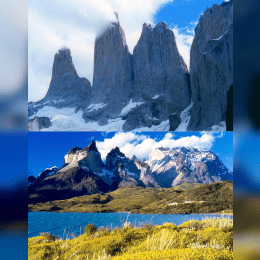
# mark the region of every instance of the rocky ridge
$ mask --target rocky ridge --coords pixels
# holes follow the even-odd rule
[[[46,170],[37,177],[36,181],[30,178],[29,195],[30,200],[34,203],[38,201],[70,198],[70,197],[103,192],[115,190],[119,188],[132,186],[162,188],[168,188],[179,185],[183,183],[200,183],[207,184],[220,181],[228,180],[232,180],[233,176],[232,174],[219,159],[215,154],[209,151],[191,148],[158,148],[151,152],[147,161],[139,161],[134,155],[129,158],[117,147],[111,150],[107,155],[105,165],[101,159],[101,156],[96,146],[95,141],[91,141],[90,145],[83,149],[79,147],[75,147],[69,150],[64,159],[64,165],[59,169],[55,167]]]
[[[232,99],[228,91],[233,88],[233,0],[219,5],[214,4],[212,8],[207,8],[204,14],[200,17],[199,22],[195,30],[195,36],[191,47],[190,64],[191,90],[192,94],[193,106],[191,110],[191,116],[188,129],[193,131],[212,130],[212,126],[219,125],[223,122],[227,125],[229,125],[228,130],[232,130],[232,121],[230,127],[230,121],[233,117],[232,112],[232,108],[227,111],[227,109],[232,103]]]
[[[119,22],[118,14],[114,13],[117,21],[110,24],[102,35],[96,38],[94,54],[94,64],[93,87],[87,79],[79,77],[73,64],[70,50],[64,47],[57,52],[54,59],[52,78],[48,92],[43,100],[33,103],[29,102],[29,131],[42,131],[48,127],[52,131],[62,130],[73,131],[77,130],[126,131],[138,130],[155,131],[199,131],[203,130],[214,131],[232,130],[233,74],[233,0],[206,9],[195,29],[195,35],[191,49],[190,73],[178,50],[174,33],[164,22],[158,23],[154,28],[150,25],[144,24],[140,38],[133,51],[133,55],[129,52],[124,31]],[[34,117],[49,119],[50,123],[44,124]],[[71,108],[71,110],[63,110],[63,108]]]
[[[139,41],[132,55],[129,51],[124,32],[119,22],[117,13],[115,13],[118,22],[110,24],[105,32],[95,40],[93,86],[91,87],[88,80],[79,78],[72,62],[69,49],[62,49],[55,55],[52,79],[48,92],[43,100],[33,103],[29,103],[29,119],[33,120],[34,116],[45,106],[52,106],[56,108],[75,107],[75,112],[80,112],[86,124],[86,129],[95,130],[101,129],[130,131],[139,128],[157,126],[166,121],[164,130],[169,130],[169,114],[180,112],[189,106],[191,97],[188,68],[178,51],[174,34],[165,23],[160,22],[153,28],[145,24]],[[46,116],[51,117],[52,111],[45,111]],[[110,129],[105,126],[111,124]],[[29,130],[36,131],[35,127]]]

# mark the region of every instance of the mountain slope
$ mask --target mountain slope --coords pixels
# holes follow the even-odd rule
[[[97,176],[93,173],[84,171],[81,167],[72,167],[65,171],[59,172],[53,175],[38,181],[31,185],[28,189],[29,194],[28,203],[35,203],[65,199],[88,194],[92,194],[109,191],[109,186]]]
[[[129,187],[121,188],[115,191],[104,194],[98,194],[78,197],[66,200],[43,203],[35,205],[29,204],[29,211],[44,211],[67,212],[87,212],[91,213],[96,212],[123,212],[128,211],[132,213],[147,213],[152,214],[156,213],[171,214],[209,213],[215,213],[223,211],[231,213],[233,209],[233,183],[227,181],[208,184],[183,184],[172,188],[164,189],[160,189],[136,187]]]

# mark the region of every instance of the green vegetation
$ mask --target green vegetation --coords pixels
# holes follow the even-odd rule
[[[178,186],[166,189],[161,189],[134,187],[121,188],[115,191],[108,193],[77,197],[71,199],[54,201],[43,203],[33,204],[29,204],[28,209],[30,211],[72,212],[96,213],[115,212],[127,212],[145,214],[185,214],[196,213],[200,214],[209,213],[233,213],[233,183],[229,181],[223,181],[206,185],[202,184],[192,184],[184,183]]]
[[[92,224],[89,224],[85,227],[84,232],[85,230],[85,234],[90,235],[94,234],[96,232],[97,228],[97,227]]]
[[[73,239],[49,241],[43,235],[28,239],[28,260],[56,259],[63,260],[67,259],[74,260],[139,260],[144,259],[148,260],[173,259],[203,259],[216,260],[233,259],[233,221],[229,218],[207,218],[201,221],[188,221],[179,226],[172,223],[166,223],[158,226],[146,225],[138,228],[131,225],[127,222],[122,228],[116,228],[112,230],[101,227],[92,234],[85,234]]]

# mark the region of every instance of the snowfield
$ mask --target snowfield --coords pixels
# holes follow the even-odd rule
[[[32,120],[35,116],[40,117],[49,117],[52,124],[52,126],[48,128],[44,128],[39,131],[108,131],[106,132],[115,131],[123,131],[123,126],[126,121],[120,117],[113,119],[108,120],[108,124],[100,126],[97,121],[90,122],[86,123],[82,117],[84,112],[79,111],[75,114],[75,108],[64,108],[58,109],[54,107],[49,106],[45,106],[34,115],[28,118]],[[170,123],[168,119],[167,121],[163,121],[158,125],[154,125],[151,127],[143,127],[132,130],[136,132],[147,131],[169,131],[170,127]],[[192,102],[191,105],[184,110],[181,114],[181,123],[175,131],[186,131],[190,120],[190,110],[194,104]],[[141,105],[144,102],[134,102],[133,103],[131,99],[128,105],[122,109],[120,116],[125,115],[130,111],[137,106]],[[211,126],[211,131],[226,131],[226,125],[225,120],[218,125]],[[107,105],[102,103],[100,104],[91,104],[88,108],[88,112],[94,111],[102,108]],[[32,131],[37,131],[37,129],[32,129]]]

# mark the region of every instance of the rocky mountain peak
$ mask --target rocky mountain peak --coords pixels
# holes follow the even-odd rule
[[[128,158],[133,161],[138,160],[138,158],[134,155],[132,155]]]
[[[86,194],[97,193],[101,191],[114,190],[121,187],[134,186],[162,188],[169,188],[184,183],[202,183],[206,184],[226,180],[232,180],[233,176],[232,174],[213,152],[201,149],[183,147],[169,148],[159,147],[152,151],[149,156],[149,160],[144,159],[140,162],[135,155],[127,159],[117,146],[107,154],[106,161],[106,166],[102,163],[101,156],[96,147],[96,143],[93,139],[86,150],[79,147],[71,148],[65,157],[65,164],[59,169],[55,167],[45,169],[36,179],[32,177],[28,178],[29,191],[33,200],[35,193],[41,199],[50,198],[50,187],[57,192],[55,199],[62,199],[64,194],[69,190],[76,190],[68,197],[79,196]],[[56,196],[58,193],[62,196]]]
[[[125,154],[120,151],[119,147],[116,147],[112,149],[107,155],[107,156],[114,157],[118,157],[123,159],[126,158]]]
[[[133,74],[132,56],[129,51],[126,41],[126,39],[124,31],[120,25],[118,15],[115,11],[115,13],[118,23],[111,23],[115,26],[108,27],[106,31],[100,36],[95,40],[94,63],[93,92],[93,99],[92,99],[94,103],[106,102],[106,104],[113,100],[113,101],[120,102],[128,98],[131,91],[131,85]]]
[[[60,48],[57,53],[58,54],[63,54],[61,53],[65,54],[68,54],[70,57],[71,55],[70,49],[65,46],[61,48]]]
[[[75,148],[71,148],[68,152],[67,154],[73,154],[77,153],[77,152],[82,150],[82,148],[80,147],[73,147]]]
[[[126,121],[123,128],[124,132],[140,127],[144,125],[149,127],[159,121],[165,121],[169,119],[169,115],[177,112],[181,112],[190,105],[191,97],[190,89],[189,72],[187,67],[183,59],[178,50],[176,40],[173,32],[164,22],[160,22],[153,29],[150,25],[144,24],[140,39],[134,49],[133,53],[134,75],[134,82],[132,102],[142,104],[126,116]],[[138,119],[136,116],[138,113]]]
[[[79,77],[73,63],[70,49],[63,47],[55,54],[52,71],[52,77],[48,91],[46,95],[43,100],[37,102],[37,107],[36,111],[48,102],[48,106],[53,106],[58,108],[67,107],[79,107],[90,98],[91,88],[91,84],[88,79]],[[34,106],[30,105],[31,110],[30,114],[35,112]]]
[[[76,70],[72,61],[71,50],[66,47],[64,47],[60,49],[59,50],[55,55],[54,60],[52,73],[52,77],[53,79],[55,78],[73,76],[77,76],[77,74]]]
[[[114,27],[119,27],[120,25],[118,13],[115,11],[114,12],[117,22],[113,22],[112,25],[116,26]]]
[[[157,23],[155,27],[154,28],[155,30],[159,28],[165,29],[169,29],[168,25],[164,22],[162,21],[158,23]]]
[[[75,147],[69,150],[69,152],[65,155],[64,160],[64,165],[60,170],[61,172],[73,167],[81,167],[85,170],[89,172],[89,171],[97,173],[101,173],[104,165],[102,161],[100,153],[96,147],[96,143],[93,139],[90,144],[83,149],[79,147]]]
[[[146,28],[149,29],[151,32],[153,29],[151,25],[150,23],[149,25],[145,23],[143,25],[143,32]]]
[[[127,161],[130,160],[125,157],[125,154],[122,153],[118,147],[116,147],[109,152],[106,157],[106,169],[111,171],[117,169],[119,165],[120,164],[127,160]]]
[[[206,150],[193,148],[179,147],[174,148],[158,148],[150,153],[148,163],[153,173],[155,179],[161,186],[165,186],[169,187],[173,186],[178,185],[184,182],[197,183],[209,183],[224,180],[232,180],[233,178],[232,174],[213,152]]]
[[[91,140],[90,145],[89,145],[83,149],[88,152],[92,151],[95,151],[99,153],[99,152],[96,146],[96,142],[93,140]]]

